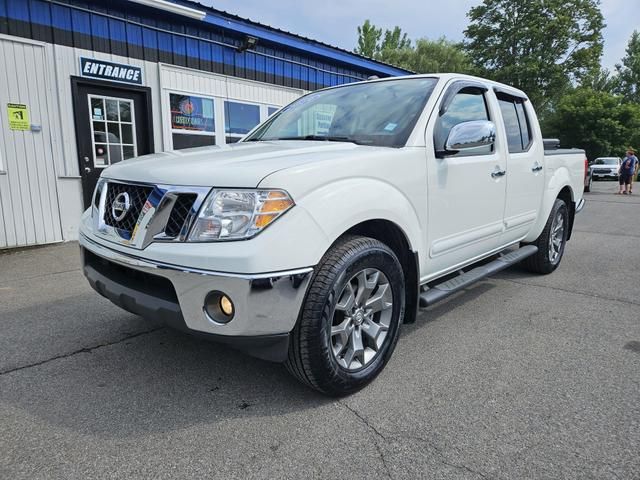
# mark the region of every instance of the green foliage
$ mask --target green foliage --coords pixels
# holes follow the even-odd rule
[[[362,26],[357,27],[358,35],[358,45],[354,50],[355,53],[371,58],[379,51],[380,46],[379,42],[382,34],[382,30],[376,28],[367,18]]]
[[[626,102],[622,96],[602,91],[597,91],[590,88],[581,87],[568,92],[557,104],[555,110],[543,124],[543,135],[549,137],[559,137],[563,146],[585,148],[589,160],[601,156],[622,156],[628,146],[640,147],[640,105],[634,103]]]
[[[443,72],[464,73],[468,74],[473,73],[473,67],[468,57],[461,48],[460,45],[447,40],[443,37],[434,41],[426,39],[417,40],[414,48],[392,49],[382,50],[379,56],[380,60],[412,71],[418,73],[439,73]]]
[[[621,63],[616,65],[616,71],[618,72],[619,82],[620,83],[618,91],[629,101],[640,103],[640,32],[634,31],[631,36],[626,49],[626,54]]]
[[[465,49],[481,75],[518,87],[527,93],[538,110],[546,110],[576,81],[598,68],[603,46],[602,33],[604,22],[599,7],[599,0],[484,0],[481,5],[471,8],[468,14],[471,23],[464,32],[466,37]]]
[[[358,28],[358,46],[354,49],[356,53],[418,73],[438,73],[442,72],[473,73],[473,67],[469,58],[462,49],[461,45],[450,41],[443,37],[437,40],[420,39],[416,41],[414,47],[408,36],[397,26],[392,30],[383,30],[372,24],[368,19]]]
[[[395,50],[406,49],[411,47],[411,40],[409,40],[406,33],[402,33],[401,28],[397,26],[392,30],[386,30],[384,33],[384,37],[379,49],[382,52],[386,50]]]
[[[580,83],[580,86],[590,88],[596,91],[599,91],[611,93],[616,93],[619,88],[619,75],[612,75],[608,69],[598,69],[589,73],[583,77]]]

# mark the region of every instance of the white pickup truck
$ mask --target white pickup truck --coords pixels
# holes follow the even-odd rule
[[[582,150],[545,151],[534,109],[524,93],[508,86],[469,76],[442,74],[376,80],[330,88],[305,95],[276,113],[237,144],[155,154],[120,163],[105,170],[95,190],[92,206],[82,216],[80,236],[84,273],[95,290],[126,310],[232,345],[258,357],[285,363],[292,374],[313,388],[330,395],[344,395],[363,387],[383,369],[396,347],[401,324],[415,321],[418,310],[518,261],[534,273],[550,274],[559,265],[577,213],[582,209],[585,156]]]

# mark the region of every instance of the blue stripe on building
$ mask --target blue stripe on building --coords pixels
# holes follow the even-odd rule
[[[196,4],[208,13],[203,21],[193,20],[122,0],[111,0],[108,8],[101,2],[70,0],[0,0],[0,33],[155,62],[160,62],[286,86],[309,90],[361,80],[373,75],[382,77],[410,73],[405,71],[274,29],[239,19]],[[237,47],[242,44],[247,34],[258,38],[258,45],[252,50],[238,52]],[[180,2],[193,7],[194,2]]]

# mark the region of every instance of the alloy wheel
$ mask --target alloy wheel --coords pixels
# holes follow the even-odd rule
[[[373,361],[381,350],[387,337],[392,318],[393,294],[391,286],[384,273],[374,268],[366,268],[353,275],[343,288],[338,297],[338,301],[334,309],[331,327],[331,345],[334,358],[342,368],[352,371],[365,367]]]

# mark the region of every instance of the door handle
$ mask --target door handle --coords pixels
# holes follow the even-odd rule
[[[538,172],[542,170],[543,168],[543,166],[539,164],[535,163],[537,164],[532,167],[532,172]]]
[[[91,172],[91,168],[87,167],[84,168],[85,173],[89,173]]]
[[[84,156],[83,159],[85,163],[89,163],[90,161],[89,157],[88,156]]]
[[[500,170],[498,169],[491,173],[491,177],[494,178],[498,178],[503,176],[506,175],[506,170]]]

